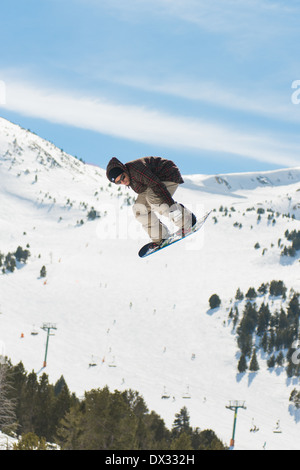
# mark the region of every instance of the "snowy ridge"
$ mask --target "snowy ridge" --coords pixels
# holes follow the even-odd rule
[[[26,264],[21,263],[13,273],[0,273],[0,351],[11,359],[14,364],[22,360],[26,369],[40,371],[43,365],[46,335],[40,328],[44,322],[56,323],[57,329],[49,344],[46,372],[53,384],[63,374],[70,389],[80,396],[87,390],[107,385],[113,390],[135,389],[142,394],[149,408],[155,410],[171,428],[176,413],[185,405],[189,410],[191,426],[213,429],[224,442],[229,443],[232,431],[233,413],[226,408],[230,400],[246,400],[247,410],[239,410],[236,439],[236,449],[299,449],[299,416],[290,406],[289,397],[292,390],[298,386],[298,378],[288,380],[284,371],[275,370],[271,373],[258,357],[261,368],[257,374],[238,374],[236,338],[228,319],[229,307],[238,287],[245,292],[252,286],[257,289],[264,281],[282,280],[288,288],[300,292],[299,257],[284,259],[277,239],[284,240],[285,231],[300,230],[300,209],[299,205],[300,169],[279,170],[274,172],[213,176],[195,175],[184,177],[185,182],[176,193],[177,200],[189,206],[199,214],[211,209],[213,213],[201,232],[146,260],[138,259],[137,252],[147,238],[134,219],[131,206],[134,196],[131,190],[111,186],[106,179],[104,170],[81,162],[30,132],[0,119],[0,221],[1,233],[0,252],[5,254],[16,250],[18,246],[27,247],[31,254]],[[220,296],[223,305],[215,311],[210,310],[208,299],[214,292]],[[93,207],[97,215],[92,221],[88,216]],[[39,277],[42,266],[46,267],[46,278]],[[279,419],[282,433],[273,432]],[[254,423],[259,429],[258,433],[249,432]],[[258,221],[259,208],[265,210]]]
[[[192,189],[196,189],[209,192],[209,191],[226,194],[235,192],[241,190],[253,190],[257,188],[268,187],[275,187],[286,186],[292,184],[300,183],[300,167],[297,168],[276,170],[259,173],[252,172],[240,174],[231,174],[210,176],[198,175],[190,175],[185,177],[186,186]]]

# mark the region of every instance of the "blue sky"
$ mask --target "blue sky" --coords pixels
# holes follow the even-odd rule
[[[0,115],[54,142],[57,146],[89,163],[95,163],[104,168],[111,157],[116,156],[124,162],[146,155],[158,155],[175,160],[184,174],[199,173],[208,174],[275,169],[290,166],[300,166],[300,81],[299,41],[300,37],[300,1],[290,0],[77,0],[11,0],[1,5]]]

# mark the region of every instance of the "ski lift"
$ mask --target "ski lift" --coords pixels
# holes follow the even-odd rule
[[[161,399],[169,399],[170,397],[169,393],[166,391],[166,387],[164,385],[164,389],[163,392],[161,396]]]
[[[113,360],[107,365],[112,368],[116,367],[115,358],[115,356],[113,356]]]
[[[89,364],[89,368],[92,367],[98,366],[97,365],[97,363],[94,359],[93,355],[92,354],[91,361]]]
[[[38,335],[38,331],[35,327],[34,324],[31,332],[31,335],[34,336]]]
[[[276,427],[273,429],[273,433],[280,434],[282,433],[282,430],[280,426],[280,421],[279,419],[276,423]]]
[[[187,386],[187,390],[186,391],[182,396],[183,399],[191,399],[191,396],[189,392],[189,386]]]

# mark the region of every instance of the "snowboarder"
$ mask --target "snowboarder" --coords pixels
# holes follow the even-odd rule
[[[157,216],[156,212],[162,216],[168,217],[182,232],[182,236],[194,226],[197,220],[194,214],[188,209],[181,204],[174,201],[173,196],[178,186],[184,182],[178,168],[174,162],[160,157],[154,157],[150,156],[142,158],[123,164],[115,157],[110,160],[107,166],[106,174],[109,181],[117,184],[121,184],[132,188],[138,195],[133,207],[133,211],[136,218],[141,224],[152,240],[153,246],[158,246],[171,235],[168,229]]]

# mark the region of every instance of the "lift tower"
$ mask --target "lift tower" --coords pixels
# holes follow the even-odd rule
[[[239,408],[244,409],[246,409],[245,402],[246,401],[239,401],[233,400],[235,401],[230,401],[228,406],[226,406],[226,408],[231,410],[234,411],[234,417],[233,430],[232,437],[230,443],[230,450],[234,450],[235,439],[236,425],[237,417],[237,413]]]
[[[48,323],[43,323],[43,326],[40,328],[47,332],[47,338],[46,342],[45,355],[43,365],[44,369],[45,368],[47,364],[47,356],[48,352],[49,338],[50,336],[54,336],[54,333],[51,333],[51,330],[55,330],[57,329],[56,324]]]

